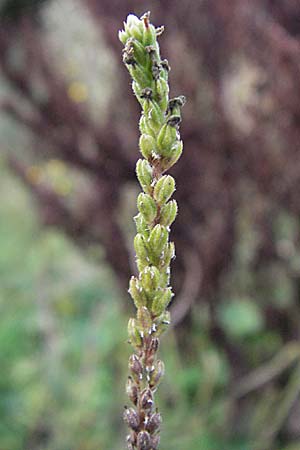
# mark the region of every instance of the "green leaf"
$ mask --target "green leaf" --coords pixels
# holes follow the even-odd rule
[[[235,299],[228,302],[224,302],[221,306],[219,312],[219,319],[225,330],[229,334],[234,337],[242,337],[255,334],[263,328],[263,317],[261,312],[257,305],[251,299]]]

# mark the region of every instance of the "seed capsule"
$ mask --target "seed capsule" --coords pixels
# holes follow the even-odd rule
[[[159,339],[155,337],[151,339],[150,348],[150,354],[154,354],[158,351],[159,345]]]
[[[151,448],[151,439],[149,433],[146,431],[142,431],[138,434],[137,439],[137,449],[140,450],[150,450]]]
[[[142,343],[142,339],[139,331],[136,324],[136,319],[132,318],[130,318],[128,324],[128,332],[129,340],[132,345],[137,348],[141,347]]]
[[[129,370],[131,373],[135,381],[139,381],[142,379],[143,369],[142,365],[137,355],[135,354],[134,354],[130,356],[129,361]]]
[[[150,434],[153,434],[159,430],[162,421],[161,414],[157,412],[153,414],[152,414],[148,421],[147,420],[146,429]]]
[[[126,392],[129,398],[135,406],[137,404],[138,394],[138,390],[137,386],[131,377],[129,375],[126,385]]]
[[[152,372],[150,374],[150,387],[157,387],[161,380],[165,372],[165,367],[163,361],[159,360],[157,360],[154,366],[154,368]]]
[[[151,446],[152,450],[157,450],[160,442],[160,437],[158,434],[157,436],[153,436],[151,440]]]
[[[132,430],[137,431],[139,427],[140,421],[137,413],[133,408],[129,408],[125,407],[125,410],[123,416],[124,420],[127,424]]]
[[[127,450],[134,450],[134,447],[132,443],[127,439]],[[128,436],[129,438],[131,437],[129,436]]]
[[[153,407],[154,402],[153,399],[153,395],[151,389],[147,388],[146,389],[142,391],[140,398],[140,405],[142,409],[147,410],[151,410]]]
[[[143,306],[143,307],[137,309],[137,325],[140,331],[141,336],[142,334],[143,333],[148,333],[150,329],[151,331],[152,319],[151,314],[147,307]]]
[[[136,448],[134,447],[136,443],[136,432],[132,431],[131,432],[127,437],[126,442],[127,440],[128,449],[131,449],[129,450]]]

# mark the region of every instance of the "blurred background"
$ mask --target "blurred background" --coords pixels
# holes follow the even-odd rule
[[[175,300],[171,308],[173,327],[163,339],[161,353],[168,369],[157,398],[164,418],[161,449],[172,450],[300,450],[300,149],[300,0],[163,0],[0,0],[0,382],[0,450],[118,450],[124,447],[125,428],[121,419],[123,405],[127,402],[124,391],[130,349],[126,341],[127,319],[134,313],[127,291],[129,277],[135,270],[133,250],[135,200],[138,190],[134,172],[137,151],[139,108],[131,92],[129,76],[121,61],[121,47],[116,35],[129,11],[139,15],[151,9],[153,23],[167,25],[161,40],[162,55],[170,62],[171,96],[183,94],[189,98],[183,112],[182,134],[186,152],[172,172],[177,181],[176,197],[180,212],[172,230],[177,256],[172,269]]]

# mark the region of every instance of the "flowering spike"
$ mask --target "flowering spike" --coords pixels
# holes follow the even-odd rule
[[[150,21],[150,13],[146,12],[140,19],[130,13],[124,25],[124,30],[119,31],[119,39],[124,45],[123,60],[132,78],[132,89],[142,109],[139,125],[140,133],[139,146],[143,159],[139,159],[136,165],[136,175],[143,191],[137,198],[138,215],[134,218],[136,224],[137,234],[134,239],[134,245],[139,276],[131,278],[129,291],[137,309],[137,318],[129,320],[128,327],[129,339],[136,352],[129,358],[129,368],[130,376],[127,382],[127,393],[135,408],[125,409],[124,418],[131,431],[127,443],[130,450],[157,450],[159,443],[159,432],[161,417],[154,404],[154,394],[164,373],[164,363],[157,359],[160,336],[170,325],[170,314],[167,308],[173,296],[169,283],[170,277],[170,263],[175,254],[174,243],[169,242],[170,227],[177,214],[177,204],[175,200],[170,200],[175,190],[175,181],[172,176],[163,174],[179,159],[182,152],[182,143],[179,132],[179,125],[181,121],[181,108],[185,102],[185,96],[179,96],[169,100],[168,75],[170,68],[167,60],[161,60],[157,38],[163,33],[164,27],[155,28]]]

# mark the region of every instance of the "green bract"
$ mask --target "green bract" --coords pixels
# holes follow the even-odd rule
[[[142,109],[139,125],[140,133],[139,146],[143,159],[137,160],[136,169],[137,177],[143,191],[138,195],[137,204],[139,212],[135,218],[137,233],[134,239],[138,276],[130,279],[129,292],[137,309],[137,317],[129,320],[128,329],[129,339],[136,352],[130,357],[129,366],[130,375],[127,385],[127,393],[136,408],[126,408],[124,418],[132,432],[128,437],[128,449],[147,450],[158,448],[158,432],[161,419],[154,406],[154,393],[164,373],[164,364],[157,357],[160,336],[170,324],[170,313],[166,310],[174,295],[169,285],[170,277],[170,263],[175,254],[174,243],[169,242],[170,227],[177,215],[177,204],[175,200],[170,200],[175,190],[175,181],[173,176],[163,174],[175,164],[181,155],[183,146],[179,133],[179,125],[181,121],[181,109],[186,99],[182,96],[169,99],[168,73],[170,69],[167,60],[161,60],[157,37],[163,32],[163,27],[155,28],[149,21],[150,13],[145,13],[140,19],[131,14],[127,17],[123,30],[119,31],[119,39],[124,44],[123,60],[132,78],[132,89]],[[144,424],[149,424],[146,430]],[[141,416],[143,421],[138,421]]]

